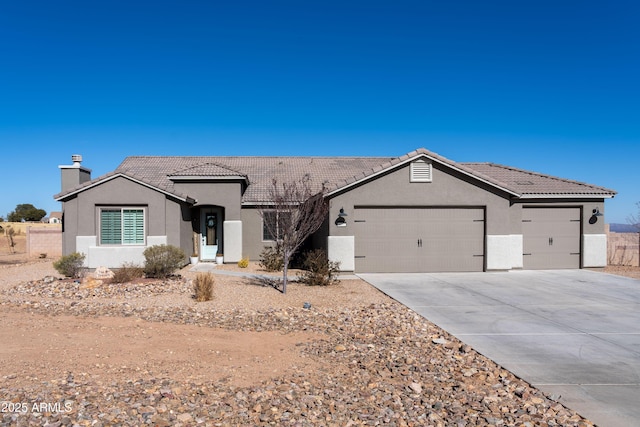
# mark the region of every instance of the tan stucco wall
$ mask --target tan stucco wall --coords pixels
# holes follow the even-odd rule
[[[55,228],[47,228],[32,226],[26,228],[26,245],[27,255],[30,257],[39,257],[44,254],[48,258],[55,258],[62,255],[62,230],[58,223]]]
[[[607,263],[610,265],[640,266],[639,255],[640,257],[640,233],[624,233],[610,232],[608,226],[606,227],[607,237]]]

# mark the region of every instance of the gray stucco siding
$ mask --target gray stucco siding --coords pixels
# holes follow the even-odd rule
[[[67,255],[76,251],[76,239],[75,237],[78,233],[78,197],[73,197],[63,203],[63,222],[62,245],[62,254]]]
[[[272,246],[274,242],[262,240],[263,234],[263,230],[262,219],[259,213],[259,209],[255,207],[243,207],[241,214],[243,237],[243,255],[251,260],[258,260],[262,251],[265,246]]]
[[[241,208],[242,184],[238,182],[217,182],[176,182],[174,185],[175,190],[197,200],[196,206],[220,206],[224,208],[224,220],[241,220]]]
[[[258,208],[254,206],[243,206],[242,213],[243,255],[254,261],[259,260],[262,250],[267,246],[273,246],[276,242],[263,240],[263,223]],[[330,221],[325,221],[321,226],[309,239],[308,243],[314,248],[327,250],[327,238],[329,225]],[[300,249],[303,250],[308,249],[306,246]]]
[[[361,206],[467,206],[486,207],[487,234],[509,234],[509,200],[506,194],[494,189],[479,181],[434,163],[432,182],[410,182],[410,167],[407,165],[381,177],[354,187],[348,191],[333,197],[331,203],[329,222],[330,235],[339,236],[353,235],[348,224],[353,220],[354,206]],[[337,227],[334,223],[341,207],[348,214],[346,227]]]
[[[100,222],[100,209],[107,207],[142,207],[145,212],[145,237],[152,236],[166,236],[166,243],[182,248],[188,256],[192,252],[190,215],[188,205],[163,193],[123,177],[118,177],[79,193],[64,203],[65,227],[63,239],[63,253],[68,254],[76,251],[76,236],[96,236],[96,242],[99,246]]]
[[[186,256],[190,256],[193,251],[193,244],[191,219],[189,207],[186,203],[177,201],[170,198],[165,198],[166,222],[166,228],[167,243],[171,245],[179,247],[184,251]]]
[[[122,177],[119,177],[78,194],[79,201],[82,208],[79,212],[80,218],[93,218],[93,221],[81,220],[77,235],[99,235],[99,212],[101,207],[116,206],[140,206],[145,207],[146,235],[167,235],[166,195],[157,191]]]

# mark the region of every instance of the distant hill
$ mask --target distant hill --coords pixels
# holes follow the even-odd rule
[[[613,232],[624,233],[637,232],[639,231],[638,227],[633,225],[627,224],[611,223],[610,226],[610,231]]]

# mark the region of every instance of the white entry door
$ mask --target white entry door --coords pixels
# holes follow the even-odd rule
[[[203,210],[201,218],[201,250],[200,259],[203,261],[211,261],[215,260],[216,255],[218,248],[218,236],[219,234],[218,213],[212,210]]]

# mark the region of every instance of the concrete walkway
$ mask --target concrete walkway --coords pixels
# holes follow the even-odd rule
[[[409,307],[499,364],[600,426],[640,426],[640,281],[586,270],[557,270],[553,271],[521,271],[490,273],[383,274],[361,274],[362,278],[393,298]]]

